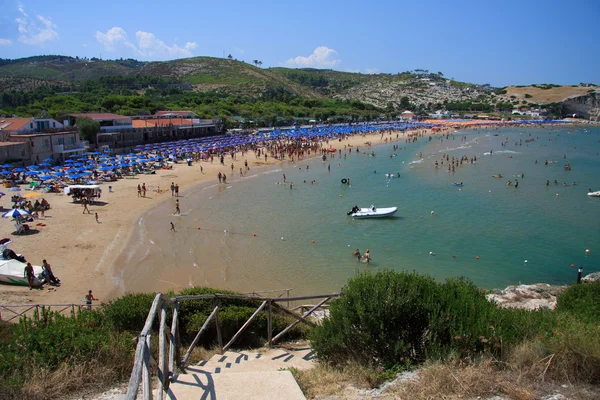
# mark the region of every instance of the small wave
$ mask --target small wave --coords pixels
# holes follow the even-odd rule
[[[419,164],[423,162],[424,160],[425,159],[421,159],[419,160],[412,161],[408,164],[410,165],[415,164]]]
[[[444,153],[453,151],[458,150],[463,150],[471,148],[473,146],[467,145],[461,145],[461,146],[454,148],[448,148],[439,150],[438,153]]]
[[[500,150],[498,151],[494,151],[493,154],[520,154],[522,153],[510,150]],[[484,155],[490,155],[490,152],[485,152]]]

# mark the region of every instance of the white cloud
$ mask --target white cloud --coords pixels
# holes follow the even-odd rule
[[[365,74],[378,74],[380,71],[376,68],[365,68],[364,71]]]
[[[0,46],[8,46],[12,44],[12,41],[9,39],[0,38]]]
[[[43,46],[45,42],[58,39],[60,35],[54,30],[57,28],[50,18],[38,15],[31,17],[25,12],[23,4],[18,3],[18,10],[21,15],[14,20],[18,25],[18,33],[19,31],[18,41],[25,44]]]
[[[192,51],[198,46],[196,42],[188,42],[182,47],[175,45],[169,46],[163,41],[158,38],[151,32],[137,31],[135,35],[136,40],[130,40],[125,29],[118,27],[113,27],[105,33],[98,31],[96,33],[96,40],[103,45],[106,51],[114,51],[116,45],[122,45],[132,50],[136,55],[144,57],[165,58],[192,57]]]
[[[114,51],[114,45],[123,41],[127,39],[127,34],[125,30],[119,27],[113,27],[104,33],[97,31],[95,36],[97,41],[104,46],[105,51]]]
[[[300,56],[288,59],[284,64],[289,67],[306,68],[308,67],[313,68],[332,68],[342,62],[337,57],[337,53],[336,51],[325,46],[318,46],[313,52],[313,53],[306,57]]]

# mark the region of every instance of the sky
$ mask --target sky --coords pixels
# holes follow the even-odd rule
[[[396,73],[418,69],[441,72],[448,78],[480,84],[489,83],[496,87],[540,83],[568,84],[600,83],[600,0],[495,0],[432,0],[425,2],[411,0],[281,1],[206,1],[202,0],[165,2],[122,0],[83,1],[61,0],[0,0],[0,58],[17,58],[46,54],[52,54],[109,59],[130,58],[147,61],[158,61],[197,56],[225,57],[230,54],[236,59],[248,62],[260,60],[263,67],[322,68],[361,73]]]

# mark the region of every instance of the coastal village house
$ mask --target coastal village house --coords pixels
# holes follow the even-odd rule
[[[118,153],[129,151],[137,145],[211,136],[219,134],[223,127],[221,120],[200,119],[193,111],[159,111],[155,115],[130,117],[109,113],[78,113],[66,114],[59,118],[60,122],[51,118],[8,118],[0,119],[0,162],[21,162],[26,164],[37,163],[49,157],[60,160],[66,158],[72,154],[81,154],[92,147],[99,148],[110,148]],[[77,118],[86,117],[98,122],[101,127],[94,144],[80,140],[77,124]]]
[[[40,162],[44,159],[50,157],[57,159],[65,158],[73,153],[77,154],[86,150],[88,143],[80,141],[78,130],[66,130],[63,124],[51,118],[5,118],[0,120],[0,162],[19,162],[27,164]]]
[[[89,113],[67,114],[65,122],[71,126],[76,125],[77,118],[86,117],[98,122],[100,126],[100,131],[97,136],[97,148],[103,148],[108,147],[118,152],[125,151],[140,144],[154,143],[216,135],[222,130],[221,120],[209,120],[199,119],[197,115],[190,111],[159,111],[155,115],[130,117],[107,113]]]

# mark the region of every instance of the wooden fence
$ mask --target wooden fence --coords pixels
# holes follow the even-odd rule
[[[150,369],[151,363],[155,363],[157,367],[158,386],[156,393],[159,400],[163,399],[168,390],[171,380],[175,374],[176,360],[180,369],[185,372],[190,356],[201,337],[208,329],[210,322],[214,319],[218,346],[221,353],[229,349],[258,315],[263,311],[267,313],[267,341],[265,345],[270,347],[298,323],[304,323],[315,327],[315,323],[308,319],[316,310],[323,307],[328,300],[335,297],[339,297],[341,293],[334,293],[321,295],[289,297],[289,291],[287,290],[288,297],[264,297],[256,294],[246,295],[216,294],[181,296],[170,298],[161,293],[157,294],[153,302],[144,326],[138,338],[133,369],[129,382],[125,400],[136,400],[141,380],[143,400],[148,400],[153,398]],[[184,301],[200,301],[203,300],[213,300],[213,309],[190,345],[185,355],[180,360],[179,313],[180,303]],[[259,307],[224,346],[219,317],[220,304],[223,299],[231,299],[255,301],[261,302]],[[273,310],[281,311],[296,320],[273,337]],[[159,319],[158,336],[158,363],[153,362],[150,352],[152,336],[151,332],[157,315]],[[284,307],[281,303],[320,299],[318,304],[299,306],[292,310]],[[167,319],[167,308],[172,308],[170,328]],[[301,314],[293,311],[300,310]]]
[[[67,312],[73,315],[78,311],[99,307],[102,305],[100,304],[87,305],[81,304],[17,304],[13,305],[0,305],[0,321],[9,322],[19,318],[22,316],[29,316],[35,313],[39,313],[41,309],[46,309],[63,314]]]

